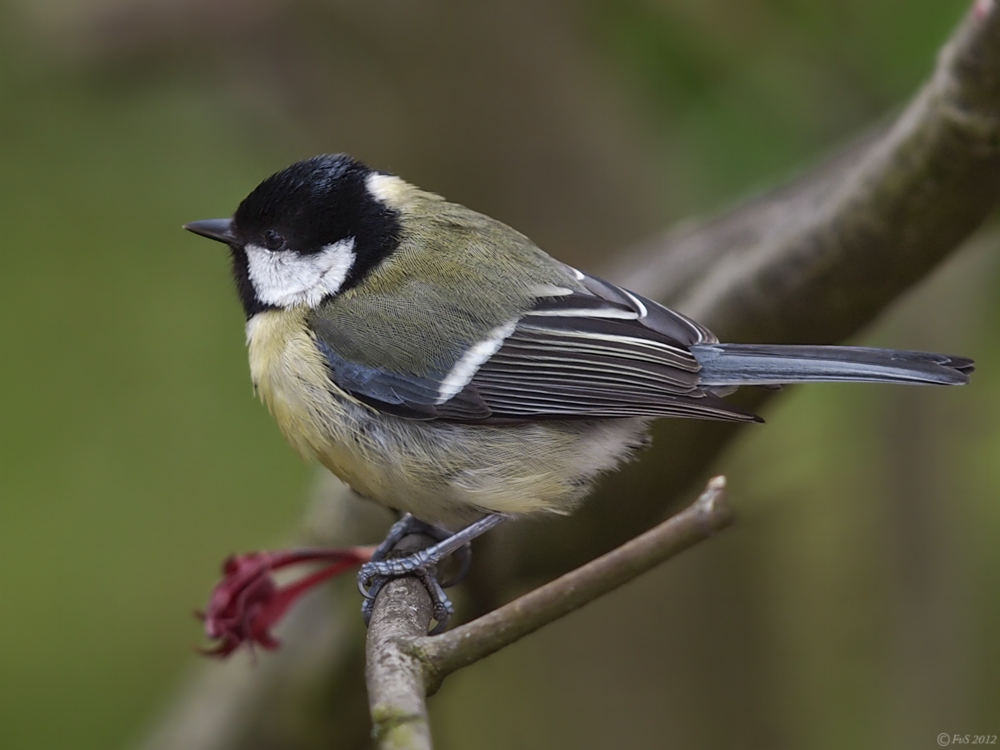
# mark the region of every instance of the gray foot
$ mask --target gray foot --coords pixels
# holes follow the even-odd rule
[[[434,572],[440,562],[456,552],[463,556],[460,574],[449,581],[446,585],[452,585],[465,576],[471,556],[470,541],[501,522],[506,518],[500,515],[487,515],[454,534],[414,518],[407,514],[391,528],[386,539],[377,549],[371,561],[362,566],[358,575],[359,588],[365,599],[361,610],[367,624],[370,620],[376,597],[385,584],[396,578],[414,576],[421,580],[431,597],[436,624],[430,634],[437,634],[445,630],[454,608],[437,579]],[[388,553],[400,539],[411,533],[426,534],[439,541],[427,548],[406,557],[385,559]]]

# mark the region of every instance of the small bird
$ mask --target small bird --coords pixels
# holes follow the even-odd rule
[[[720,398],[739,386],[829,381],[954,385],[968,383],[972,360],[938,354],[857,347],[724,344],[699,323],[662,305],[555,260],[520,233],[502,223],[341,154],[303,160],[265,179],[244,199],[231,219],[195,221],[184,228],[229,245],[237,290],[246,314],[246,333],[253,384],[291,445],[306,457],[314,457],[361,495],[405,513],[359,576],[367,620],[376,594],[388,579],[417,574],[431,592],[439,631],[446,625],[452,607],[432,573],[437,563],[507,517],[539,512],[570,513],[600,474],[613,469],[647,441],[648,422],[662,416],[746,422],[761,420]],[[440,541],[409,558],[384,559],[394,542],[416,529]]]

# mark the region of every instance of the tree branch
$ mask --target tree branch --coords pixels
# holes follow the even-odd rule
[[[675,305],[735,340],[825,343],[840,340],[867,324],[886,302],[927,273],[990,213],[1000,193],[1000,14],[993,6],[986,12],[970,12],[942,50],[933,74],[893,124],[865,137],[814,172],[700,226],[667,235],[640,248],[619,271],[625,284]]]
[[[412,641],[412,650],[429,666],[429,694],[435,692],[444,677],[489,655],[614,590],[731,524],[735,518],[725,496],[725,477],[718,476],[710,480],[705,490],[691,506],[652,529],[612,551],[549,583],[475,620],[438,636],[422,636]]]
[[[621,586],[733,523],[733,514],[726,500],[724,476],[711,479],[703,493],[690,507],[628,543],[478,619],[438,636],[425,635],[432,617],[431,600],[422,584],[415,578],[403,578],[388,585],[378,594],[367,640],[367,680],[374,737],[380,750],[429,750],[431,746],[425,696],[433,694],[448,675],[491,654]],[[412,550],[414,536],[405,538],[396,549],[407,543]]]
[[[430,750],[431,744],[426,702],[425,665],[407,646],[414,638],[427,634],[433,611],[431,599],[426,589],[418,579],[410,577],[389,582],[378,594],[367,634],[367,655],[366,678],[374,737],[379,750]],[[433,544],[435,540],[419,535],[409,535],[396,545],[392,556],[401,556]]]

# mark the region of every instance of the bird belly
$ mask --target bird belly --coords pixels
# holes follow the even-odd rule
[[[645,437],[645,422],[633,419],[592,422],[556,422],[496,426],[414,421],[374,414],[364,407],[348,403],[347,429],[331,438],[318,458],[361,494],[425,520],[452,525],[465,523],[487,512],[515,514],[542,512],[568,513],[581,501],[598,475],[617,466]]]
[[[424,520],[452,525],[463,524],[487,512],[518,514],[541,512],[569,513],[589,490],[597,475],[612,469],[645,441],[646,419],[621,419],[535,422],[505,425],[474,425],[436,421],[409,420],[377,412],[336,388],[327,376],[325,365],[305,326],[296,321],[289,310],[258,313],[248,324],[251,373],[259,394],[267,404],[289,442],[303,455],[313,456],[361,495]]]

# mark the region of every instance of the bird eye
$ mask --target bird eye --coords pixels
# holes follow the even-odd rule
[[[267,249],[271,251],[275,251],[281,248],[284,244],[284,239],[280,233],[272,229],[267,229],[264,234],[264,244]]]

